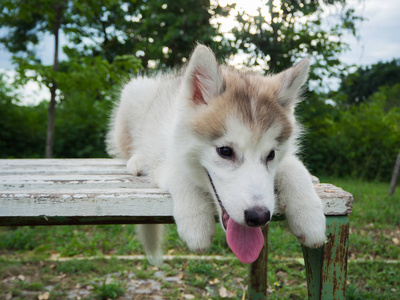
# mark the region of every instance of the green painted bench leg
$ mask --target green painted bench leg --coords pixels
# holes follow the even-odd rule
[[[248,295],[248,299],[252,300],[267,299],[267,275],[268,253],[268,225],[263,228],[264,240],[264,246],[257,260],[249,266],[249,276]]]
[[[349,236],[349,221],[348,216],[327,216],[327,242],[322,248],[316,249],[311,249],[306,247],[302,247],[305,264],[308,289],[308,299],[345,299],[345,293],[347,269],[348,238]]]

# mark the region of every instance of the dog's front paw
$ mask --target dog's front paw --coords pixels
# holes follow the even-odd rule
[[[311,248],[318,248],[322,246],[326,241],[326,222],[325,217],[322,211],[315,211],[311,214],[298,214],[294,216],[288,217],[289,226],[292,232],[304,246]]]
[[[175,220],[177,225],[178,233],[181,238],[188,246],[192,251],[202,251],[210,247],[213,237],[215,233],[215,221],[208,216],[196,216],[196,218],[175,218]]]

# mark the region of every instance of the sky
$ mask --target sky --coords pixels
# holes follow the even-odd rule
[[[373,64],[379,61],[387,61],[400,57],[400,0],[367,0],[363,1],[357,0],[349,0],[356,9],[356,13],[363,16],[365,18],[364,22],[360,23],[358,29],[359,38],[357,39],[350,35],[346,35],[343,40],[350,45],[350,50],[342,55],[340,59],[347,64],[364,65],[362,66]],[[44,36],[42,41],[38,47],[38,52],[44,64],[51,64],[53,55],[53,42],[51,36]],[[23,95],[26,103],[34,103],[47,96],[47,91],[40,90],[35,84],[31,83],[23,90]],[[0,44],[0,72],[6,72],[12,76],[13,67],[11,61],[11,55]],[[247,0],[233,1],[245,9],[254,10],[259,1]],[[62,36],[61,41],[61,45],[66,42]],[[234,2],[226,0],[221,2]],[[4,32],[5,31],[0,31],[0,35]],[[63,58],[61,53],[61,59]]]
[[[346,41],[351,44],[351,51],[343,54],[341,58],[343,62],[350,64],[363,65],[368,65],[373,64],[379,61],[388,61],[394,58],[400,58],[400,0],[366,0],[365,2],[355,1],[359,10],[358,13],[362,15],[366,19],[359,26],[360,37],[359,41],[351,37],[347,37]]]

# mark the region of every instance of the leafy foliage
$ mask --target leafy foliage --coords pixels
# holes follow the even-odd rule
[[[46,118],[46,105],[44,103],[36,107],[28,107],[18,105],[18,95],[14,93],[5,81],[5,77],[0,75],[0,157],[12,158],[19,157],[40,157],[44,152],[45,128],[42,120]]]
[[[380,87],[385,86],[391,87],[396,84],[400,83],[400,59],[395,59],[388,62],[379,62],[370,66],[360,67],[354,72],[349,74],[346,76],[342,75],[340,87],[336,95],[337,100],[347,104],[359,104],[366,101],[371,95],[378,91]],[[391,107],[396,105],[400,107],[400,97],[396,99],[392,98],[387,104]]]
[[[148,68],[150,61],[153,67],[159,66],[167,67],[184,62],[189,55],[196,40],[210,45],[219,53],[226,51],[226,46],[221,42],[222,38],[216,39],[219,34],[217,28],[208,23],[211,16],[209,9],[210,5],[209,1],[176,1],[166,4],[159,0],[141,1],[110,0],[104,1],[86,1],[82,3],[76,0],[62,1],[57,0],[23,1],[6,1],[2,2],[0,9],[0,24],[8,29],[6,34],[0,40],[12,54],[18,73],[16,84],[24,85],[27,81],[33,80],[49,89],[51,96],[48,112],[48,124],[46,144],[46,157],[53,156],[54,123],[64,122],[60,120],[54,121],[56,106],[60,106],[60,102],[78,98],[82,101],[110,100],[112,94],[124,78],[130,74],[135,74],[141,69],[142,63]],[[54,65],[50,66],[43,65],[37,57],[35,47],[44,33],[53,34],[55,41]],[[63,49],[69,60],[58,63],[58,48],[59,30],[63,31],[70,43]],[[105,155],[103,150],[97,150],[100,144],[96,143],[73,155],[86,156],[93,148],[93,156]],[[56,148],[63,143],[63,137],[58,137],[56,143]],[[215,11],[225,11],[217,6]],[[72,156],[72,151],[63,154]],[[103,126],[97,131],[102,132],[105,127]],[[92,103],[93,107],[102,106]],[[58,156],[60,150],[54,150]]]
[[[40,64],[35,55],[35,47],[41,34],[53,30],[55,20],[54,9],[60,2],[53,0],[41,0],[45,14],[28,0],[19,8],[11,1],[3,2],[0,18],[10,29],[9,34],[1,40],[14,54],[18,72],[17,83],[24,84],[30,79],[49,87],[57,84],[57,117],[55,123],[56,137],[54,151],[56,157],[105,157],[104,140],[111,105],[118,92],[120,85],[128,76],[150,68],[169,68],[186,61],[196,41],[208,44],[216,51],[218,57],[235,53],[234,47],[249,56],[248,64],[279,71],[291,65],[296,60],[306,55],[315,56],[314,79],[331,74],[340,64],[336,56],[347,47],[339,40],[344,31],[351,31],[354,35],[357,22],[362,19],[343,1],[298,1],[268,2],[255,16],[240,11],[236,17],[238,24],[229,39],[221,34],[216,17],[230,15],[232,6],[223,8],[216,4],[211,7],[209,1],[177,1],[166,3],[160,0],[136,1],[109,0],[100,2],[88,1],[84,3],[74,0],[63,2],[63,15],[61,27],[70,42],[63,49],[69,60],[60,62],[58,69]],[[314,174],[354,175],[365,178],[388,179],[399,143],[399,59],[359,69],[354,73],[343,77],[340,91],[332,95],[335,105],[328,104],[323,100],[326,96],[310,91],[298,110],[307,129],[305,137],[303,156]],[[17,96],[1,80],[0,85],[0,157],[43,157],[47,102],[34,107],[18,106]],[[336,22],[329,28],[322,21],[330,7],[340,7]],[[352,103],[360,103],[369,102],[353,108]],[[11,19],[12,14],[21,18]],[[25,11],[31,5],[31,11]]]
[[[108,118],[111,101],[88,101],[85,94],[71,94],[69,100],[59,105],[55,127],[56,133],[58,137],[55,142],[54,149],[56,157],[75,157],[84,158],[107,157],[104,144],[105,135],[107,130],[108,122]]]
[[[52,69],[54,73],[58,71],[59,59],[59,43],[60,29],[68,23],[69,19],[69,3],[57,0],[43,0],[37,1],[27,0],[11,1],[5,0],[0,10],[0,24],[5,24],[8,30],[8,35],[0,38],[0,40],[6,47],[10,51],[14,54],[15,62],[19,60],[24,61],[26,55],[37,67],[46,70],[50,69],[41,65],[40,61],[36,58],[33,46],[37,45],[39,40],[39,36],[46,33],[50,33],[54,38],[54,52]],[[48,117],[45,152],[47,158],[53,157],[54,131],[54,120],[56,103],[57,83],[52,77],[51,80],[44,83],[50,92],[50,101],[48,109]],[[50,71],[46,74],[52,74]]]
[[[240,12],[237,18],[239,25],[232,30],[236,38],[235,45],[249,55],[248,66],[260,65],[266,71],[270,70],[278,72],[289,67],[300,58],[311,56],[316,60],[312,67],[317,70],[312,73],[312,79],[317,79],[329,75],[338,70],[340,63],[338,55],[348,47],[340,38],[346,30],[355,35],[357,22],[361,21],[363,17],[357,16],[353,8],[347,7],[347,1],[299,1],[270,1],[258,10],[258,14],[254,16],[244,12]],[[334,16],[330,15],[329,10],[341,5],[340,13]],[[329,16],[332,24],[324,22]]]
[[[182,64],[189,56],[196,42],[200,42],[211,46],[220,58],[233,51],[226,42],[216,27],[210,24],[210,1],[206,0],[174,1],[167,2],[158,0],[123,1],[119,0],[110,0],[100,2],[92,1],[81,3],[75,0],[72,12],[72,23],[64,30],[72,44],[71,48],[75,48],[82,56],[101,56],[111,63],[115,57],[127,54],[134,55],[140,59],[145,69],[149,67],[170,68]],[[217,5],[212,13],[224,15],[228,12]]]
[[[24,54],[31,57],[35,57],[36,51],[34,46],[38,44],[43,34],[49,32],[53,32],[56,21],[57,8],[61,7],[64,11],[64,16],[63,20],[66,21],[68,14],[65,9],[69,7],[64,1],[56,0],[25,0],[21,1],[11,0],[2,0],[0,8],[0,24],[8,29],[8,34],[0,38],[0,40],[11,53],[23,55]]]
[[[58,137],[55,141],[53,154],[57,157],[106,157],[104,142],[104,137],[106,133],[110,109],[121,83],[130,71],[135,72],[139,69],[140,63],[136,58],[128,55],[116,57],[112,64],[99,57],[88,57],[72,56],[69,62],[62,63],[57,73],[51,67],[38,64],[31,64],[28,60],[20,59],[20,81],[26,81],[33,78],[40,78],[42,82],[48,82],[54,79],[59,82],[60,91],[57,96],[59,101],[55,126],[55,130]],[[43,157],[46,131],[47,102],[42,102],[37,106],[20,106],[14,100],[17,96],[12,94],[11,90],[5,87],[4,81],[0,81],[0,104],[1,108],[0,115],[0,135],[0,157]]]
[[[300,106],[300,114],[309,130],[305,136],[304,151],[304,157],[315,174],[333,174],[346,177],[355,176],[368,179],[389,180],[400,144],[400,69],[399,58],[387,63],[382,62],[366,67],[361,67],[346,77],[342,76],[341,88],[336,92],[330,93],[334,101],[334,105],[327,104],[322,100],[327,97],[323,95],[310,94],[309,99]]]
[[[399,92],[399,84],[390,89],[384,88],[371,96],[369,101],[358,106],[353,106],[346,110],[341,107],[331,105],[315,99],[301,106],[303,118],[306,125],[311,130],[305,135],[304,152],[304,159],[315,174],[337,175],[345,177],[354,176],[368,179],[389,180],[400,143],[400,108],[396,107],[386,110],[388,96]]]

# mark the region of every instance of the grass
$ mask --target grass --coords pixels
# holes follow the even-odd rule
[[[125,289],[123,283],[118,282],[118,281],[110,283],[106,283],[106,281],[105,281],[100,285],[95,285],[94,287],[95,297],[101,300],[115,299],[120,296],[124,295]]]
[[[399,259],[400,255],[400,247],[398,243],[400,239],[400,188],[390,197],[388,196],[389,184],[378,182],[367,182],[351,179],[326,179],[320,181],[330,182],[352,193],[354,197],[353,208],[353,212],[350,216],[350,258],[368,258],[372,257],[376,259]]]
[[[160,295],[164,299],[217,299],[225,298],[240,299],[246,294],[247,278],[247,268],[235,259],[226,243],[224,232],[219,226],[212,246],[204,255],[223,255],[233,258],[225,261],[209,260],[205,261],[182,259],[168,261],[158,268],[152,267],[142,260],[102,259],[86,259],[90,256],[143,254],[140,243],[134,238],[135,225],[110,225],[108,226],[72,226],[0,228],[0,299],[37,299],[47,291],[50,295],[49,299],[124,299],[150,299],[150,295]],[[392,197],[388,197],[388,184],[347,179],[323,178],[321,182],[330,182],[354,194],[353,213],[350,217],[351,226],[349,255],[347,299],[400,299],[400,213],[400,189]],[[268,281],[269,299],[303,299],[307,297],[306,292],[304,267],[301,260],[301,247],[293,236],[288,232],[285,222],[275,222],[270,225],[269,240],[269,258]],[[167,225],[168,233],[165,245],[165,252],[172,255],[192,254],[178,237],[175,225]],[[54,261],[59,257],[77,258],[67,261]]]
[[[398,187],[394,195],[390,197],[388,196],[389,184],[380,182],[367,182],[353,179],[322,178],[320,182],[329,182],[344,189],[352,193],[354,197],[353,212],[350,216],[353,227],[371,227],[381,229],[391,229],[400,227],[400,187]]]

